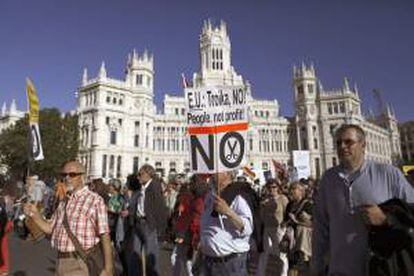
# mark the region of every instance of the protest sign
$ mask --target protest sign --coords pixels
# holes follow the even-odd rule
[[[298,179],[307,178],[311,175],[310,160],[310,158],[309,151],[304,151],[306,150],[301,151],[297,150],[299,151],[293,151],[293,165],[296,169],[297,173],[297,177]]]
[[[248,127],[247,99],[244,87],[219,87],[185,88],[185,94],[187,110],[187,119],[190,149],[191,168],[194,173],[213,173],[227,171],[237,169],[244,165],[246,157],[246,139]]]

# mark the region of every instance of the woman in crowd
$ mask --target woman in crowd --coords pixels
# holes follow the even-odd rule
[[[306,191],[304,186],[298,182],[293,182],[290,187],[290,201],[286,208],[286,218],[287,224],[294,230],[294,245],[290,253],[290,267],[292,267],[296,270],[307,270],[309,266],[309,261],[312,255],[311,249],[312,247],[311,241],[312,235],[312,214],[313,204],[306,196]]]
[[[200,219],[204,209],[204,198],[208,188],[207,184],[204,179],[197,175],[193,175],[190,181],[188,190],[183,191],[179,197],[179,206],[178,204],[179,215],[175,227],[175,243],[176,243],[172,259],[173,268],[172,275],[177,276],[181,275],[181,271],[184,266],[186,269],[186,275],[192,276],[194,272],[197,276],[198,264],[195,264],[197,257],[197,251],[200,238]]]
[[[112,241],[115,242],[116,240],[116,229],[118,221],[119,216],[124,204],[124,198],[122,194],[120,193],[121,187],[121,183],[117,180],[112,180],[108,186],[109,198],[107,205],[108,211],[108,222],[110,230],[110,236]]]
[[[281,226],[284,218],[284,214],[288,203],[288,198],[282,194],[281,183],[278,179],[270,179],[266,182],[265,189],[265,194],[261,203],[261,216],[264,224],[263,241],[263,247],[264,251],[260,254],[258,269],[256,275],[271,275],[275,274],[280,275],[287,276],[288,268],[288,260],[285,252],[281,252],[279,246],[280,241],[284,233],[284,228]],[[274,266],[280,268],[280,271],[273,271]],[[276,263],[278,265],[271,265]]]

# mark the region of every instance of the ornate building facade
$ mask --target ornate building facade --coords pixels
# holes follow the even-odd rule
[[[345,77],[342,88],[334,90],[325,90],[316,75],[314,67],[303,64],[300,68],[293,68],[293,79],[295,106],[295,118],[294,123],[297,143],[295,147],[300,150],[308,150],[310,154],[311,170],[313,175],[319,177],[324,170],[330,167],[338,164],[334,139],[333,135],[335,131],[341,124],[350,123],[359,125],[365,130],[367,137],[367,143],[366,154],[367,158],[373,160],[384,163],[390,163],[399,156],[401,155],[400,138],[397,121],[395,115],[388,106],[384,112],[374,120],[367,119],[363,114],[361,108],[361,100],[356,86],[351,90],[348,80]]]
[[[285,164],[290,164],[292,150],[309,150],[312,174],[317,177],[327,168],[337,163],[332,134],[339,125],[346,122],[360,124],[367,132],[368,138],[367,157],[378,161],[390,163],[394,155],[400,155],[399,133],[394,113],[390,111],[377,122],[372,122],[364,118],[361,111],[361,101],[356,88],[351,89],[346,79],[342,88],[336,91],[328,91],[324,90],[312,66],[303,65],[293,70],[293,91],[295,103],[295,114],[293,118],[282,117],[279,113],[279,104],[277,100],[258,100],[253,97],[250,83],[235,71],[231,61],[231,44],[225,23],[221,22],[219,26],[213,26],[209,21],[205,21],[199,38],[200,68],[192,77],[192,87],[202,87],[220,85],[241,85],[245,87],[248,95],[250,125],[247,144],[249,165],[253,168],[267,170],[272,169],[271,163],[273,159]],[[189,152],[186,134],[186,116],[184,96],[164,95],[163,110],[159,113],[154,102],[154,57],[146,51],[140,56],[134,50],[128,57],[124,80],[109,78],[103,62],[96,78],[89,79],[86,68],[82,80],[82,84],[78,91],[78,108],[81,141],[79,158],[86,166],[88,175],[92,178],[124,178],[145,163],[153,164],[158,172],[165,175],[171,172],[183,172],[189,170]]]

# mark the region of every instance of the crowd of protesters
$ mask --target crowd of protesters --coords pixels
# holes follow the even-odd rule
[[[311,216],[311,196],[315,186],[313,180],[302,180],[291,183],[281,175],[277,178],[272,178],[259,188],[245,175],[232,175],[234,182],[245,182],[256,189],[251,189],[260,204],[261,220],[263,230],[263,240],[251,239],[251,253],[248,257],[251,272],[255,270],[257,275],[266,275],[266,267],[282,267],[283,275],[287,275],[288,269],[305,269],[310,257],[309,230],[303,229],[312,227],[301,220],[311,221],[305,216]],[[198,275],[202,273],[203,257],[200,250],[200,231],[201,217],[204,211],[204,198],[213,189],[212,180],[208,175],[193,175],[177,174],[164,181],[156,175],[151,166],[146,165],[155,181],[159,183],[162,201],[158,200],[160,207],[155,216],[162,219],[154,229],[158,227],[156,240],[172,248],[171,255],[171,275]],[[137,203],[132,203],[134,196],[141,188],[139,173],[128,177],[125,183],[115,179],[105,182],[101,179],[95,179],[85,183],[89,190],[98,194],[106,205],[109,233],[113,245],[115,260],[114,270],[117,275],[140,275],[141,266],[135,268],[134,261],[143,252],[139,251],[130,257],[132,243],[130,239],[131,225],[134,231],[137,218],[130,219],[131,207]],[[23,239],[38,240],[44,238],[43,232],[29,219],[25,218],[23,225],[21,202],[34,202],[45,219],[51,219],[54,212],[67,196],[67,186],[64,180],[59,178],[53,185],[47,185],[36,176],[26,177],[26,183],[21,191],[2,197],[1,208],[7,216],[6,222],[1,221],[2,225],[1,235],[11,227],[5,228],[7,221],[14,222],[16,231]],[[151,258],[147,255],[147,274],[151,269],[150,262]],[[154,264],[154,274],[159,274],[158,264]],[[283,248],[279,248],[279,244],[289,243]],[[161,250],[158,245],[154,250]],[[304,206],[302,201],[307,201]],[[262,244],[256,244],[259,240]]]
[[[173,174],[165,181],[157,175],[154,168],[147,164],[143,165],[136,174],[130,175],[125,183],[115,179],[105,182],[101,179],[86,180],[83,166],[75,161],[68,162],[63,168],[61,176],[54,185],[46,185],[34,175],[26,179],[25,192],[20,194],[4,191],[0,201],[0,246],[2,250],[0,265],[8,266],[7,257],[3,250],[8,229],[8,221],[15,220],[15,230],[22,228],[21,220],[28,239],[37,240],[48,237],[58,252],[58,259],[79,258],[76,252],[78,246],[68,241],[74,239],[67,234],[69,226],[65,225],[66,216],[71,216],[75,231],[98,227],[98,231],[88,241],[82,231],[79,238],[86,252],[107,240],[112,245],[104,250],[104,275],[308,275],[311,271],[311,265],[315,260],[315,243],[330,243],[329,239],[314,239],[323,232],[315,233],[316,229],[327,226],[320,219],[330,220],[343,218],[331,218],[324,208],[330,209],[331,204],[346,204],[341,194],[330,203],[322,201],[327,195],[326,187],[338,179],[329,174],[334,170],[345,168],[347,158],[341,151],[352,150],[356,143],[362,143],[362,138],[353,144],[348,141],[360,132],[359,128],[351,125],[338,134],[338,151],[343,167],[338,166],[328,172],[322,180],[324,186],[319,189],[317,180],[312,178],[298,179],[289,175],[288,170],[276,170],[276,176],[258,184],[251,174],[233,171],[211,175]],[[396,223],[396,219],[386,221],[386,217],[374,206],[360,206],[364,220],[371,226]],[[406,196],[413,195],[412,187],[401,178],[401,173],[389,166],[377,172],[395,174],[399,184],[391,184],[404,189]],[[171,272],[160,271],[160,249],[170,248]],[[91,275],[89,268],[84,264],[73,275]],[[58,275],[72,275],[65,272],[74,268],[71,264],[57,269]],[[371,162],[363,162],[363,149],[358,152],[360,163],[367,167]],[[80,200],[91,203],[91,208],[77,205]],[[360,221],[353,213],[347,213],[350,218]],[[81,215],[85,221],[92,219],[94,223],[82,222]],[[21,208],[23,201],[31,202]],[[327,182],[326,177],[332,177],[332,181]],[[66,215],[68,208],[74,211]],[[353,137],[345,139],[346,134]],[[55,228],[62,230],[58,234]],[[7,268],[0,271],[7,273]]]

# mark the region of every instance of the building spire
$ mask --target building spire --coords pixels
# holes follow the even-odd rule
[[[356,82],[354,85],[354,91],[355,95],[359,97],[359,90]]]
[[[322,93],[324,90],[321,80],[318,80],[318,89],[319,93]]]
[[[227,33],[227,27],[225,21],[221,20],[220,23],[220,30],[225,36]]]
[[[350,91],[349,82],[347,77],[344,77],[343,92],[347,92]]]
[[[15,99],[13,99],[10,107],[10,114],[12,114],[16,113],[17,109]]]
[[[293,76],[296,77],[297,73],[297,69],[296,65],[293,65],[292,69],[293,67]]]
[[[303,60],[301,65],[302,73],[303,75],[306,70],[306,66],[304,61]]]
[[[390,103],[391,111],[394,117],[396,117],[394,106],[391,104]]]
[[[1,116],[5,116],[6,114],[7,106],[5,101],[2,106],[1,112]]]
[[[99,79],[105,79],[107,76],[106,68],[105,66],[105,62],[103,61],[100,68],[98,76]]]
[[[135,67],[138,66],[138,61],[139,57],[137,53],[135,48],[134,47],[132,54],[132,59],[130,65],[131,67]]]
[[[85,86],[87,84],[88,80],[88,75],[87,68],[84,68],[82,78],[82,86]]]
[[[391,108],[391,106],[388,102],[386,105],[386,113],[387,117],[393,117],[393,114]]]
[[[314,65],[315,64],[311,63],[310,67],[310,71],[314,74],[312,75],[315,75],[315,70]]]
[[[149,59],[149,54],[147,49],[144,49],[143,58],[144,61],[148,61]]]

